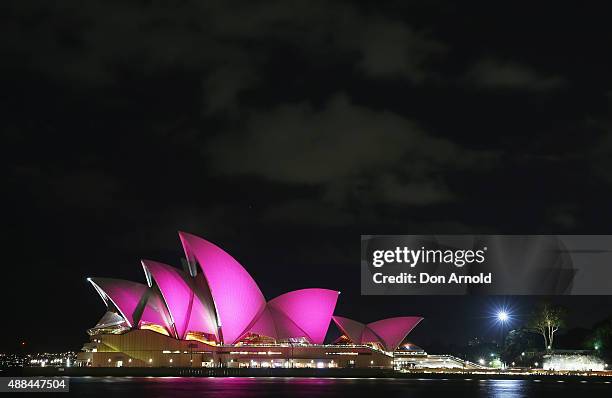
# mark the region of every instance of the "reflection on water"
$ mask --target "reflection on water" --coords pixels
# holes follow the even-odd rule
[[[80,377],[71,379],[71,393],[76,393],[80,396],[113,398],[117,396],[129,396],[134,398],[177,397],[195,398],[201,396],[235,398],[282,397],[287,396],[296,397],[339,396],[388,398],[393,397],[412,398],[444,396],[449,398],[470,397],[516,398],[521,397],[568,397],[577,398],[577,393],[590,397],[609,397],[612,390],[611,385],[601,382],[569,382],[559,383],[555,381],[511,380],[387,379],[365,378],[269,378],[219,378],[147,377],[141,378],[123,377]]]
[[[496,398],[515,398],[527,396],[527,387],[530,381],[522,380],[488,380],[485,384],[486,391],[488,396]]]

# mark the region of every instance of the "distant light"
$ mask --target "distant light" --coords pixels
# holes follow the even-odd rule
[[[502,310],[497,313],[497,319],[501,322],[505,322],[509,319],[509,315],[508,314],[505,310]]]
[[[479,362],[480,365],[484,365],[485,364],[485,360],[482,358],[480,358],[478,362]]]
[[[536,361],[534,365],[537,367],[539,365],[538,361],[537,363]]]
[[[521,356],[525,356],[525,352],[523,352],[522,351]]]

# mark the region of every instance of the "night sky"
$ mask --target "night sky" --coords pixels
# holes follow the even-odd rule
[[[494,2],[395,1],[362,3],[315,1],[221,1],[102,1],[86,2],[3,1],[0,5],[0,84],[3,186],[2,328],[0,350],[15,350],[25,340],[28,350],[78,350],[87,338],[86,332],[104,314],[104,305],[86,280],[86,276],[118,277],[145,283],[139,259],[154,259],[179,266],[182,253],[177,230],[191,232],[219,244],[247,268],[268,299],[295,288],[322,287],[343,291],[335,313],[368,322],[397,315],[423,315],[427,319],[413,332],[412,341],[432,350],[440,340],[463,344],[470,336],[496,333],[486,315],[501,302],[511,303],[519,315],[528,313],[537,298],[495,297],[360,297],[359,250],[360,234],[483,233],[611,234],[612,96],[609,13],[593,4],[587,8]],[[590,325],[612,314],[611,297],[568,297],[556,300],[569,307],[569,327]]]

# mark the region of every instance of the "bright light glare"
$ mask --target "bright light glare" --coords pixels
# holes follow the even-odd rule
[[[506,322],[509,318],[509,316],[507,312],[503,310],[497,313],[497,317],[500,322]]]

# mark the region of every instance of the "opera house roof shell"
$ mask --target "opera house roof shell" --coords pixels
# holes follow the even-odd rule
[[[187,339],[194,334],[206,336],[206,340],[219,344],[235,344],[248,336],[262,336],[278,341],[299,341],[322,345],[332,319],[348,339],[355,344],[377,343],[389,351],[394,350],[422,318],[418,317],[404,317],[392,318],[366,324],[333,315],[339,293],[333,290],[317,288],[302,289],[289,292],[267,301],[256,283],[244,267],[225,251],[205,239],[183,232],[179,233],[187,262],[184,270],[152,260],[141,260],[147,284],[108,278],[88,278],[108,308],[107,313],[95,327],[100,328],[121,324],[124,330],[146,328],[180,339]]]

